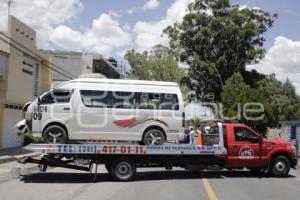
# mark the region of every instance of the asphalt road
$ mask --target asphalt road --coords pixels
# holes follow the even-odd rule
[[[231,171],[211,172],[193,173],[177,169],[170,171],[166,171],[163,169],[143,169],[139,170],[135,181],[123,183],[119,182],[113,182],[103,167],[99,168],[100,172],[96,183],[92,183],[93,175],[88,173],[60,168],[55,168],[51,169],[46,173],[38,173],[37,168],[33,165],[25,166],[30,168],[25,170],[24,166],[14,162],[3,164],[0,165],[0,200],[7,200],[17,199],[28,200],[84,200],[94,199],[109,200],[169,200],[184,200],[203,199],[213,200],[217,199],[222,200],[250,200],[254,199],[259,200],[263,199],[282,200],[300,200],[300,171],[296,170],[291,170],[291,176],[287,178],[274,178],[266,176],[261,177],[255,176],[247,171]],[[13,167],[22,167],[21,173],[25,175],[18,178],[10,172]]]

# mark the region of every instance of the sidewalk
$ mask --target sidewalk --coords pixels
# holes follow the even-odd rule
[[[22,147],[15,147],[17,148],[1,149],[0,150],[0,164],[17,160],[18,159],[25,156],[37,156],[41,154],[37,152],[33,152],[28,150],[22,149]]]

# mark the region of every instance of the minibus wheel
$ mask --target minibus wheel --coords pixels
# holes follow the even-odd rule
[[[155,128],[150,129],[146,130],[146,131],[143,138],[143,144],[146,145],[162,145],[165,141],[165,136],[163,132],[159,129]]]
[[[45,143],[55,143],[62,144],[67,143],[67,135],[66,130],[62,127],[58,125],[49,125],[51,126],[47,127],[43,133],[43,139]]]

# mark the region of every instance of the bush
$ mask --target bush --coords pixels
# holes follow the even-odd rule
[[[31,134],[27,134],[24,136],[24,140],[23,145],[25,146],[32,143],[43,143],[43,139],[41,138],[33,137]]]

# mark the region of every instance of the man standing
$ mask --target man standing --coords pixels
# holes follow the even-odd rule
[[[194,144],[194,133],[195,135],[194,128],[192,127],[190,127],[189,136],[189,144]]]

